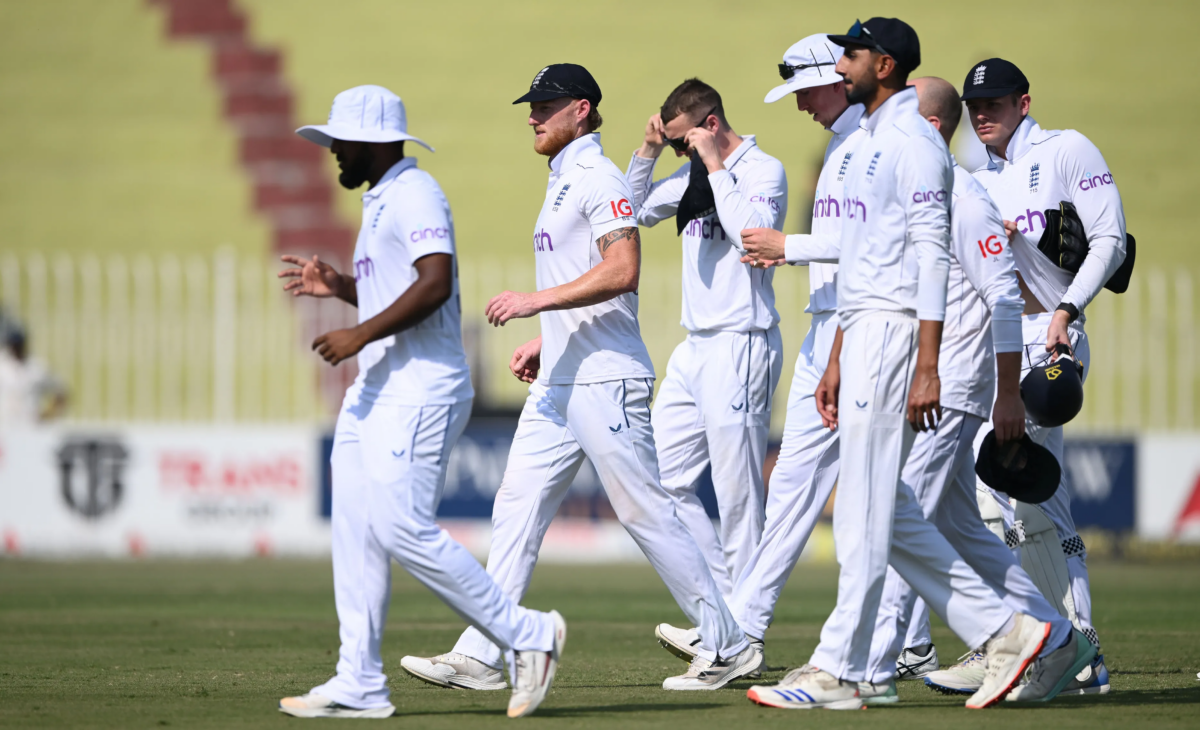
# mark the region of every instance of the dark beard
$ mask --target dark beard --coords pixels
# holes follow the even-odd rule
[[[351,162],[345,163],[342,171],[339,175],[339,183],[345,188],[349,190],[354,190],[363,185],[368,179],[371,163],[371,159],[369,155],[364,154]]]
[[[866,89],[862,83],[855,83],[846,87],[846,97],[848,104],[852,105],[864,103],[875,91],[874,85]]]

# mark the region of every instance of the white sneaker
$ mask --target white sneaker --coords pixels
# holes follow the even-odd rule
[[[404,656],[401,660],[401,667],[412,676],[428,683],[444,687],[477,690],[502,690],[508,686],[503,677],[502,671],[491,667],[473,658],[457,653],[448,653],[429,658],[413,656]]]
[[[765,657],[765,645],[763,640],[748,637],[750,644],[750,648],[754,650],[758,658],[757,668],[743,676],[748,679],[761,679],[762,673],[768,669]]]
[[[943,694],[974,694],[983,684],[987,666],[986,655],[981,651],[972,651],[960,657],[958,663],[944,670],[934,671],[925,676],[925,684],[931,689]]]
[[[702,657],[698,656],[693,659],[686,674],[667,678],[663,683],[663,690],[714,690],[719,689],[734,680],[746,676],[759,668],[761,664],[761,654],[753,646],[749,646],[741,652],[727,660],[716,662],[712,662]]]
[[[834,710],[856,710],[864,708],[857,683],[844,682],[824,671],[810,665],[805,665],[788,673],[779,684],[772,686],[753,686],[747,692],[748,699],[760,705],[788,709],[824,708]]]
[[[549,612],[555,625],[554,643],[551,651],[515,651],[515,660],[516,670],[513,679],[514,688],[507,711],[508,717],[515,718],[532,714],[545,698],[551,687],[566,639],[567,630],[565,620],[556,610]]]
[[[342,705],[327,697],[312,692],[304,695],[284,698],[280,700],[279,707],[280,711],[296,717],[307,718],[345,718],[378,719],[387,718],[393,715],[395,711],[395,706],[389,704],[384,707],[363,709],[357,709]]]
[[[689,663],[696,657],[701,640],[697,628],[683,629],[664,623],[656,626],[655,634],[661,646],[675,656]]]
[[[897,661],[897,680],[914,680],[923,678],[940,668],[936,647],[932,644],[925,645],[926,653],[922,654],[917,651],[922,647],[912,647],[904,649]]]
[[[890,680],[880,684],[873,684],[869,682],[858,682],[859,696],[864,705],[882,705],[895,704],[900,701],[896,687],[895,680]]]
[[[1030,667],[1027,681],[1011,691],[1006,699],[1013,702],[1049,702],[1061,692],[1082,672],[1086,671],[1090,674],[1093,659],[1096,657],[1096,648],[1083,634],[1073,628],[1070,637],[1066,644],[1043,656],[1037,658]]]
[[[1002,700],[1017,683],[1026,669],[1038,656],[1051,630],[1051,624],[1040,622],[1026,614],[1016,613],[1013,629],[1003,636],[991,638],[986,644],[987,672],[981,687],[966,703],[968,709],[982,709]]]

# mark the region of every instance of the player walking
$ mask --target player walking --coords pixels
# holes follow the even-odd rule
[[[1082,313],[1126,259],[1126,234],[1122,200],[1110,170],[1097,147],[1075,130],[1043,130],[1030,114],[1029,80],[1013,63],[997,58],[978,62],[966,76],[962,93],[975,134],[987,147],[988,163],[973,174],[993,198],[1006,222],[1024,300],[1022,374],[1050,360],[1055,344],[1068,344],[1087,372],[1090,352]],[[1012,504],[998,497],[986,507],[1000,509],[1008,526],[1020,521],[1020,529],[1011,531],[1011,547],[1020,546],[1022,562],[1047,598],[1099,648],[1099,640],[1091,621],[1091,602],[1084,543],[1075,530],[1067,488],[1061,485],[1053,497],[1042,505]],[[1064,200],[1074,205],[1087,236],[1087,254],[1070,268],[1062,268],[1063,260],[1051,261],[1036,245],[1046,228],[1045,209],[1057,209]],[[1101,655],[1064,693],[1100,693],[1108,691],[1108,673]],[[1031,438],[1051,451],[1061,465],[1063,457],[1063,428],[1043,428],[1026,423]],[[958,665],[930,679],[944,686],[969,690],[976,680],[968,667]]]
[[[840,448],[845,458],[835,502],[834,529],[841,572],[837,606],[822,630],[821,641],[809,664],[790,673],[778,687],[752,687],[748,697],[762,704],[784,707],[855,709],[863,706],[858,683],[863,681],[887,566],[891,564],[970,646],[988,647],[988,675],[966,706],[980,709],[1003,699],[1040,652],[1051,626],[1006,607],[923,516],[911,489],[898,480],[915,432],[935,427],[941,415],[937,357],[945,311],[949,255],[949,197],[954,177],[945,143],[918,113],[916,93],[906,87],[908,73],[920,64],[919,40],[910,26],[896,19],[873,18],[829,39],[845,48],[836,70],[844,76],[848,101],[864,104],[866,136],[845,172],[845,218],[839,262],[838,317],[845,339],[838,369],[828,369],[818,392],[818,404],[826,418],[842,427]],[[851,407],[837,409],[839,399]]]
[[[720,95],[711,86],[693,78],[677,86],[647,124],[644,143],[631,159],[626,176],[633,190],[637,222],[648,227],[670,218],[683,238],[682,323],[689,335],[673,352],[651,413],[663,485],[675,500],[677,513],[698,543],[726,600],[762,533],[764,517],[763,463],[766,455],[772,399],[782,368],[782,347],[772,285],[773,270],[754,269],[741,262],[740,231],[746,228],[782,228],[786,214],[787,186],[783,164],[759,149],[754,136],[739,137],[728,124]],[[710,464],[721,523],[719,536],[696,494],[696,483]],[[679,157],[690,155],[692,159],[665,179],[651,183],[656,161],[668,143]]]
[[[640,269],[640,240],[628,182],[603,154],[599,139],[601,89],[581,65],[555,64],[537,73],[528,93],[513,103],[530,102],[535,151],[551,158],[549,184],[533,238],[539,291],[532,293],[502,292],[487,305],[488,320],[499,327],[511,319],[540,315],[542,336],[518,348],[509,365],[515,376],[531,384],[493,510],[493,534],[487,570],[512,597],[524,596],[545,533],[585,456],[593,463],[617,516],[657,570],[687,617],[699,628],[700,649],[687,674],[666,679],[664,689],[693,690],[716,689],[759,668],[760,658],[732,617],[696,543],[677,516],[672,500],[660,483],[649,409],[654,373],[637,324],[637,291]],[[463,634],[452,653],[431,658],[405,657],[401,664],[418,678],[445,686],[494,690],[504,687],[499,671],[500,649],[490,637],[472,627]]]
[[[405,140],[433,149],[407,132],[405,109],[399,97],[380,86],[359,86],[337,95],[327,124],[302,127],[296,132],[306,139],[329,148],[339,161],[341,184],[348,189],[370,184],[363,198],[363,220],[354,255],[354,275],[341,274],[317,258],[282,257],[298,267],[280,272],[294,296],[337,297],[358,308],[359,325],[319,336],[312,345],[331,366],[357,355],[359,375],[347,392],[336,427],[332,457],[332,558],[341,643],[336,677],[304,695],[280,700],[280,710],[298,717],[386,718],[394,712],[379,651],[390,598],[390,558],[394,559],[474,627],[508,652],[514,688],[507,715],[515,718],[533,712],[548,692],[566,636],[566,624],[557,612],[544,613],[523,608],[499,588],[469,553],[435,525],[434,517],[445,480],[448,456],[469,418],[473,394],[462,343],[455,262],[454,226],[449,206],[436,180],[402,152]]]
[[[1048,604],[1007,546],[984,526],[977,503],[974,444],[976,434],[990,416],[999,443],[1016,440],[1024,434],[1025,414],[1020,392],[1022,300],[1000,213],[985,191],[967,172],[955,163],[951,210],[952,236],[947,309],[939,357],[944,417],[935,430],[919,433],[900,477],[913,491],[925,513],[969,565],[1015,610],[1052,625],[1039,669],[1058,678],[1057,686],[1042,686],[1037,675],[1010,694],[1009,699],[1049,701],[1095,656],[1091,644]],[[888,569],[867,670],[867,703],[897,702],[893,680],[902,648],[929,645],[928,609],[892,567]],[[931,122],[948,146],[961,118],[961,103],[954,87],[941,78],[931,77],[915,79],[920,114]],[[982,674],[984,662],[976,660],[972,665]]]

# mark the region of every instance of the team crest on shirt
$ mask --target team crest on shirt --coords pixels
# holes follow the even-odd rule
[[[379,220],[382,213],[386,207],[386,204],[381,204],[375,214],[372,221],[371,226],[371,230],[374,234]]]
[[[572,184],[568,183],[562,187],[555,200],[552,208],[552,212],[557,212],[564,198]]]
[[[882,150],[875,152],[869,165],[866,175],[868,181],[872,181],[877,167],[877,164],[882,154]]]
[[[839,168],[837,178],[838,182],[843,181],[850,161],[852,157],[852,153],[847,151]]]
[[[1038,193],[1040,177],[1040,163],[1035,163],[1030,167],[1029,184],[1029,193]]]

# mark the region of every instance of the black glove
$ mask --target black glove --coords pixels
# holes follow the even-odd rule
[[[1058,209],[1049,209],[1045,211],[1046,227],[1038,243],[1038,249],[1057,266],[1073,274],[1077,273],[1089,250],[1087,236],[1074,205],[1068,201],[1061,201]]]
[[[683,230],[693,219],[705,217],[715,211],[715,197],[708,179],[709,172],[697,152],[693,151],[690,157],[691,163],[688,187],[685,191],[677,209],[677,235],[681,235]]]
[[[1106,283],[1104,287],[1118,294],[1124,293],[1128,288],[1136,256],[1136,242],[1134,236],[1127,232],[1126,237],[1126,244],[1127,248],[1126,255],[1121,265]]]

